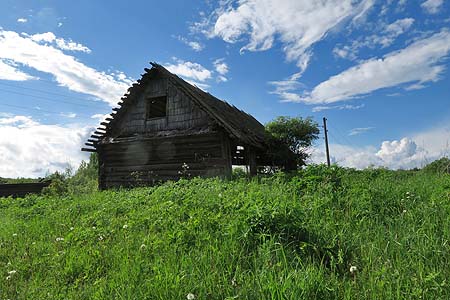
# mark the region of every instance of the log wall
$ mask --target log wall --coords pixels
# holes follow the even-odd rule
[[[185,136],[151,138],[137,141],[105,144],[98,149],[100,158],[99,181],[100,189],[121,186],[127,186],[152,185],[161,181],[174,180],[184,177],[188,178],[198,176],[206,177],[227,176],[231,175],[231,157],[229,143],[227,136],[219,131],[215,133],[201,134]]]

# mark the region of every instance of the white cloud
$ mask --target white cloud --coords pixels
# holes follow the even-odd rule
[[[211,78],[212,72],[208,70],[201,65],[197,63],[186,61],[176,59],[176,64],[166,64],[165,67],[171,72],[194,81],[198,81],[203,82]]]
[[[397,36],[403,33],[410,28],[413,24],[415,20],[412,18],[403,18],[405,19],[400,19],[386,26],[385,32],[389,34],[393,34],[393,35]]]
[[[1,60],[0,58],[0,80],[22,81],[31,80],[36,78],[32,76],[23,72],[18,69],[11,63],[6,60]]]
[[[70,112],[68,113],[60,113],[61,116],[68,118],[74,118],[78,115],[76,113]]]
[[[421,4],[421,7],[426,10],[427,13],[433,14],[438,13],[441,7],[444,2],[443,0],[427,0]]]
[[[318,112],[326,110],[330,110],[334,109],[341,110],[356,110],[365,107],[365,105],[363,104],[358,105],[344,104],[345,105],[326,106],[316,106],[312,108],[312,112]]]
[[[0,146],[0,177],[42,177],[48,172],[61,171],[68,167],[76,168],[82,160],[87,158],[86,154],[81,152],[80,150],[88,135],[92,128],[75,125],[62,126],[60,125],[45,125],[38,122],[27,116],[0,116]]]
[[[338,57],[351,60],[357,60],[357,55],[360,49],[366,47],[372,49],[381,46],[381,48],[387,47],[393,44],[397,37],[398,37],[404,33],[412,26],[415,21],[413,18],[403,18],[389,24],[383,24],[382,28],[380,29],[380,33],[376,34],[369,35],[355,40],[349,45],[341,46],[336,46],[333,50],[333,54]]]
[[[187,45],[188,46],[193,50],[197,52],[199,52],[203,50],[204,49],[204,45],[197,41],[192,41],[187,39],[187,38],[180,36],[175,37],[180,41]]]
[[[229,71],[229,67],[228,66],[224,60],[224,58],[219,59],[215,60],[213,64],[215,68],[216,72],[217,72],[222,75],[226,75]]]
[[[374,127],[357,127],[359,128],[354,128],[350,130],[349,135],[350,136],[352,136],[359,135],[374,129]]]
[[[331,160],[341,166],[350,167],[361,169],[371,166],[378,167],[384,167],[392,169],[403,169],[420,168],[431,162],[444,156],[450,156],[450,125],[447,124],[421,132],[413,134],[409,137],[404,137],[399,140],[387,141],[383,141],[379,148],[371,146],[359,147],[330,143]],[[312,150],[311,161],[315,163],[323,163],[325,160],[325,151],[322,145]]]
[[[19,23],[24,23],[28,22],[28,19],[24,18],[18,18],[17,21]]]
[[[116,103],[128,88],[131,82],[129,78],[121,79],[114,75],[99,71],[80,62],[73,56],[65,54],[62,50],[48,44],[40,44],[53,39],[54,34],[47,33],[36,36],[30,36],[0,29],[0,60],[8,60],[20,65],[35,69],[35,70],[53,75],[57,83],[68,88],[73,91],[91,95],[103,100],[111,105]],[[55,36],[54,40],[58,40]],[[71,47],[69,42],[68,47]]]
[[[276,38],[280,39],[288,61],[295,61],[302,73],[307,67],[311,56],[311,46],[325,37],[327,33],[345,20],[361,18],[373,4],[372,0],[355,1],[351,0],[327,0],[321,1],[299,0],[239,0],[234,8],[230,1],[222,2],[222,6],[217,9],[212,16],[200,23],[194,25],[200,28],[202,24],[211,27],[204,31],[208,37],[219,37],[229,43],[235,43],[247,38],[247,44],[241,48],[241,51],[263,51],[271,48]]]
[[[409,46],[399,51],[392,52],[380,59],[370,59],[348,69],[337,75],[331,77],[318,85],[310,92],[303,95],[298,95],[290,101],[299,102],[303,102],[308,104],[331,103],[354,98],[382,88],[392,87],[407,83],[416,84],[420,84],[438,81],[445,67],[441,62],[447,56],[450,51],[450,31],[444,30],[429,37],[415,42]],[[286,98],[287,101],[291,100]]]
[[[79,43],[74,42],[70,39],[66,40],[62,38],[58,38],[51,32],[45,32],[47,33],[35,34],[31,36],[30,36],[33,41],[38,42],[53,43],[57,46],[56,47],[62,50],[75,51],[79,51],[89,53],[92,51],[87,47]]]

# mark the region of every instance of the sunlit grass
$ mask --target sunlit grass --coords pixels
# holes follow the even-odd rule
[[[30,196],[23,199],[0,199],[0,299],[188,299],[328,299],[450,299],[450,176],[411,172],[379,170],[354,171],[336,168],[311,167],[295,176],[276,175],[269,178],[237,179],[231,181],[196,179],[164,184],[158,187],[118,191],[108,191],[70,197]]]

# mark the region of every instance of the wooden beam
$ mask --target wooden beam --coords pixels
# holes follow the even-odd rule
[[[97,135],[93,134],[92,133],[91,138],[97,139],[101,139],[103,136],[101,135]]]
[[[256,155],[256,152],[254,148],[249,146],[246,146],[249,148],[248,151],[248,158],[250,170],[250,174],[251,176],[255,176],[257,173]]]
[[[97,152],[97,150],[95,149],[85,148],[81,148],[81,151],[86,152]]]
[[[88,143],[89,142],[95,143],[93,144],[100,142],[98,140],[94,139],[88,139]]]
[[[90,146],[95,148],[95,145],[92,143],[85,143],[86,146]]]

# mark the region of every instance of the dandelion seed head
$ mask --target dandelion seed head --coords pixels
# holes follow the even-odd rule
[[[186,297],[188,300],[194,300],[195,299],[195,295],[191,293],[188,293]]]

